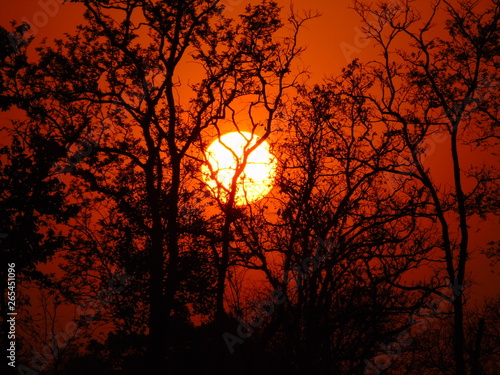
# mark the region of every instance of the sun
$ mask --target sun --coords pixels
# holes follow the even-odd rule
[[[260,137],[247,132],[231,132],[223,135],[213,141],[207,149],[205,156],[206,162],[201,169],[203,179],[212,195],[226,203],[228,199],[236,169],[243,161],[244,152],[256,144]],[[254,202],[266,196],[272,188],[276,171],[277,161],[270,151],[269,144],[265,141],[248,155],[247,163],[236,184],[235,204],[240,206]]]

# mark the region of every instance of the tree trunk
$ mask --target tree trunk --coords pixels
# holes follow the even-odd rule
[[[217,342],[217,353],[216,370],[218,374],[222,375],[226,373],[225,365],[226,347],[224,340],[222,338],[225,331],[226,323],[226,316],[224,306],[225,283],[229,261],[229,251],[230,229],[232,218],[231,207],[226,216],[222,232],[222,238],[221,255],[219,259],[216,295],[216,309],[215,318],[217,334],[216,338]],[[232,207],[232,202],[230,206]]]
[[[463,319],[463,296],[461,290],[456,297],[453,303],[454,309],[454,336],[453,340],[454,348],[455,372],[456,375],[466,375],[467,372],[466,369],[464,353],[464,342]]]
[[[475,346],[472,354],[471,363],[471,375],[479,375],[482,373],[480,364],[481,348],[482,339],[484,334],[484,326],[485,322],[484,318],[480,318],[479,324],[475,342]]]

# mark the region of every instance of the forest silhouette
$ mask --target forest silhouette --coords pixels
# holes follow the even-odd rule
[[[499,221],[499,137],[500,1],[481,2],[436,0],[424,14],[418,1],[394,0],[389,2],[353,1],[364,35],[378,50],[371,60],[352,59],[337,76],[330,75],[320,83],[311,83],[300,59],[308,45],[299,42],[299,35],[322,15],[270,0],[252,1],[240,15],[226,12],[224,2],[209,0],[74,0],[85,10],[79,26],[59,39],[41,42],[30,52],[35,39],[27,22],[0,26],[0,108],[7,113],[22,113],[22,119],[2,124],[0,225],[1,283],[15,279],[15,300],[2,293],[2,353],[14,352],[14,360],[2,359],[6,373],[23,374],[248,374],[497,374],[500,361],[500,298],[479,299],[473,296],[470,260],[482,253],[496,264],[500,258],[498,240],[478,249],[470,238],[486,222]],[[248,178],[248,160],[260,145],[268,145],[277,163],[271,191],[259,199],[241,203],[242,180]],[[249,143],[236,155],[231,184],[217,183],[220,172],[208,163],[207,146],[232,131],[245,135]],[[224,194],[215,194],[202,175],[203,167]],[[10,311],[16,311],[15,340],[6,339],[12,328]]]

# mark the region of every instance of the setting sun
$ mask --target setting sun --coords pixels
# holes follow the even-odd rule
[[[252,147],[258,141],[259,137],[247,132],[234,132],[228,133],[213,141],[207,150],[206,155],[207,164],[202,165],[202,176],[212,194],[224,202],[228,200],[232,182],[237,165],[242,164],[244,152]],[[236,188],[235,205],[242,205],[254,202],[262,198],[269,193],[272,188],[277,164],[276,159],[270,152],[268,143],[265,141],[249,154],[243,173],[239,176]]]

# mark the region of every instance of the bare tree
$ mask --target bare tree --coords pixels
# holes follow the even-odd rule
[[[374,93],[363,97],[378,108],[378,117],[387,123],[405,147],[405,152],[398,157],[399,168],[387,167],[389,172],[398,174],[411,184],[424,187],[431,200],[427,214],[433,216],[439,225],[441,258],[444,264],[442,276],[453,290],[453,342],[455,374],[468,374],[464,346],[464,290],[467,284],[467,260],[470,256],[469,229],[471,218],[476,215],[482,218],[498,212],[498,200],[495,192],[498,187],[498,174],[493,165],[475,161],[468,166],[466,145],[474,145],[476,152],[493,149],[498,141],[498,74],[499,52],[498,48],[500,4],[494,0],[483,6],[476,2],[457,2],[456,4],[443,0],[432,4],[430,17],[423,19],[412,0],[371,6],[361,1],[354,1],[354,7],[365,22],[364,33],[375,41],[382,57],[364,65],[362,71],[374,79]],[[433,168],[425,167],[424,158],[434,152],[430,148],[437,145],[431,139],[438,132],[446,137],[445,145],[449,150],[449,156],[446,160],[452,173],[449,190],[442,184]],[[441,34],[433,26],[437,16],[443,14],[448,18]],[[374,16],[377,22],[368,21]]]
[[[246,100],[254,132],[260,125],[253,115],[257,107],[267,111],[261,143],[269,136],[277,109],[282,104],[284,90],[295,83],[288,79],[292,62],[301,50],[297,44],[297,32],[308,17],[291,16],[289,34],[284,30],[278,5],[270,0],[248,7],[239,22],[225,17],[219,1],[197,0],[167,2],[145,1],[83,1],[86,21],[72,36],[39,49],[39,63],[27,64],[27,71],[15,71],[6,86],[21,97],[32,126],[28,122],[17,125],[20,132],[32,127],[39,135],[55,142],[56,156],[64,157],[53,165],[52,173],[63,173],[62,181],[69,186],[72,197],[81,203],[82,210],[77,222],[71,224],[75,243],[83,244],[82,250],[66,254],[68,275],[77,275],[80,268],[81,281],[65,283],[75,293],[77,285],[91,289],[105,281],[107,272],[123,267],[138,278],[133,290],[139,302],[134,316],[142,316],[146,310],[149,336],[149,367],[153,369],[159,368],[167,350],[169,323],[183,292],[187,275],[180,273],[189,257],[185,235],[206,237],[209,249],[217,239],[199,214],[189,225],[181,207],[197,206],[198,186],[188,181],[203,161],[200,151],[206,146],[207,134],[217,133],[221,120],[234,119],[235,108]],[[228,262],[228,230],[233,221],[234,197],[225,206],[225,220],[222,230],[222,251],[216,255],[218,275],[217,303],[219,317],[224,313],[223,298]],[[144,321],[136,320],[136,329],[144,330]],[[190,73],[183,72],[187,62],[192,62]],[[244,167],[244,160],[235,177],[235,182]],[[193,146],[197,141],[200,146],[197,152]]]

